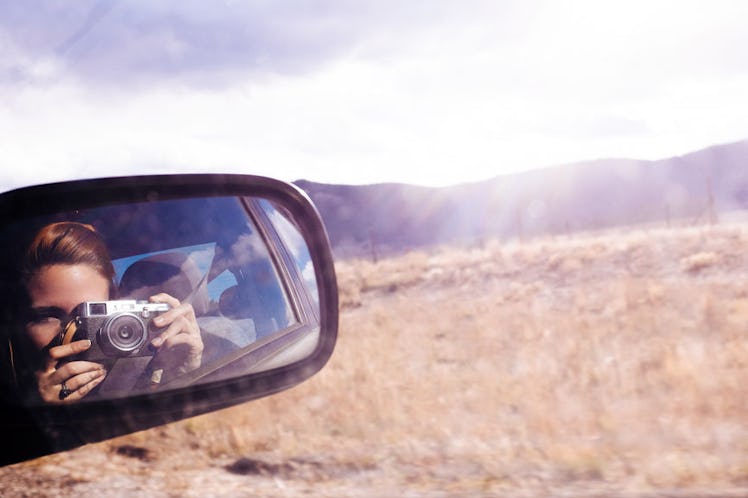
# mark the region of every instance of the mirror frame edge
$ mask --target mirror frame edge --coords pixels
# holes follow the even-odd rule
[[[262,176],[233,174],[177,174],[98,178],[31,186],[0,193],[0,226],[12,221],[22,212],[24,217],[78,207],[148,200],[146,196],[155,194],[158,199],[197,196],[250,196],[266,198],[280,203],[289,211],[308,246],[315,270],[320,297],[320,331],[318,345],[310,356],[299,361],[267,371],[162,393],[144,394],[124,399],[101,400],[75,405],[28,407],[7,404],[4,400],[0,406],[0,425],[11,437],[16,454],[0,454],[0,465],[6,465],[146,429],[264,397],[292,387],[314,375],[327,363],[333,352],[338,332],[338,292],[333,257],[328,235],[318,210],[304,191],[294,184]]]

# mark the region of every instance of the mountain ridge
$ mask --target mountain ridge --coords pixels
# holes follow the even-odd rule
[[[363,185],[328,184],[301,180],[293,182],[308,194],[316,205],[326,225],[335,254],[339,257],[354,257],[406,251],[414,248],[448,244],[474,243],[491,238],[503,240],[612,228],[624,225],[681,222],[714,222],[723,213],[748,210],[748,140],[708,147],[686,154],[658,160],[614,159],[597,159],[564,164],[445,187],[431,187],[392,182]]]

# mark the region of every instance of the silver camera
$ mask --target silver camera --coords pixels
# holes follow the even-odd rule
[[[163,329],[156,328],[152,323],[152,319],[171,309],[168,304],[131,300],[113,300],[111,301],[92,301],[84,302],[77,306],[73,313],[77,329],[73,340],[90,339],[92,344],[85,354],[85,359],[90,361],[95,359],[150,356],[154,354],[149,346],[152,339],[158,336]]]

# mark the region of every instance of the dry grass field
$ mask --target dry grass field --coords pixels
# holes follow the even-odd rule
[[[342,311],[339,343],[329,364],[310,381],[279,395],[157,429],[0,469],[3,496],[124,496],[135,493],[154,496],[748,496],[748,225],[724,226],[579,235],[511,244],[487,242],[480,247],[416,252],[379,262],[345,261],[338,263]]]

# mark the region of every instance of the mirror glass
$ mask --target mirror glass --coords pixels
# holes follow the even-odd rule
[[[309,249],[292,218],[283,207],[263,198],[206,197],[112,205],[27,219],[0,229],[2,241],[15,241],[3,248],[2,293],[4,297],[2,320],[8,336],[10,375],[15,397],[26,404],[61,404],[129,396],[135,393],[166,390],[263,371],[295,362],[314,352],[319,336],[319,296]]]

